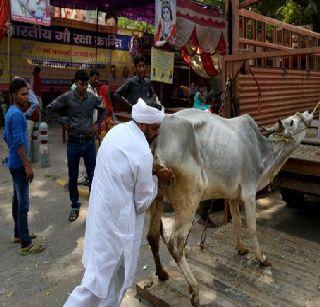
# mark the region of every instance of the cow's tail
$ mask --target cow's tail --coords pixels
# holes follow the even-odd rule
[[[167,244],[168,246],[168,240],[166,236],[165,236],[163,224],[161,219],[160,224],[160,233],[162,240],[166,246]]]

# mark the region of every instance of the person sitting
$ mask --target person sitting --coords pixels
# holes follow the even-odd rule
[[[222,100],[221,93],[222,93],[221,89],[217,88],[214,88],[210,90],[208,94],[207,103],[210,104],[210,112],[215,114],[219,114],[220,110],[221,112]]]
[[[210,107],[210,105],[207,105],[206,102],[206,96],[205,91],[206,93],[206,89],[205,87],[201,87],[197,93],[195,94],[193,108],[199,109],[204,111],[209,109]]]

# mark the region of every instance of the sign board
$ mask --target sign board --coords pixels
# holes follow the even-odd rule
[[[162,82],[172,84],[173,80],[174,62],[174,52],[169,52],[153,47],[151,50],[151,80],[154,81]]]
[[[50,4],[49,0],[11,0],[11,20],[48,26],[52,25],[51,24],[50,8]]]

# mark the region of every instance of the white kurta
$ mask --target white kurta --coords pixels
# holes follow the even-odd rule
[[[119,262],[124,263],[124,281],[121,287],[116,290],[118,296],[117,300],[118,304],[124,295],[124,291],[132,285],[137,265],[144,223],[144,213],[156,196],[158,182],[156,176],[152,176],[153,157],[147,141],[143,133],[134,122],[128,122],[114,127],[105,137],[98,151],[95,171],[90,194],[88,216],[86,226],[83,261],[85,271],[81,286],[87,289],[100,299],[107,299],[110,282],[114,273],[119,270]]]

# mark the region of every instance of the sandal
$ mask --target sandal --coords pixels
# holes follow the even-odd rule
[[[70,222],[74,222],[79,216],[79,209],[72,209],[69,215],[68,219]]]
[[[11,242],[14,243],[21,243],[21,241],[20,237],[12,237]],[[29,237],[31,240],[35,239],[38,237],[34,234],[31,234]]]
[[[40,244],[32,244],[24,248],[21,248],[19,252],[20,255],[35,254],[41,252],[45,249],[45,246]]]

